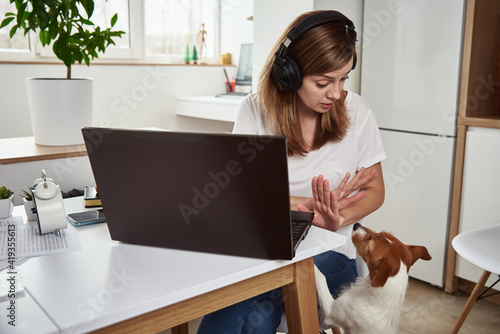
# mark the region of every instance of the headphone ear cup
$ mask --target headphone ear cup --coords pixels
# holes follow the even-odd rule
[[[300,88],[302,84],[302,76],[301,71],[299,67],[295,61],[291,56],[286,56],[286,64],[288,64],[290,75],[290,90],[296,90]]]
[[[301,87],[302,83],[302,77],[300,69],[293,58],[287,55],[282,62],[274,62],[271,74],[274,82],[280,91],[291,91],[296,90]]]

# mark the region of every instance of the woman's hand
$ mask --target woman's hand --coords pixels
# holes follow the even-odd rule
[[[329,230],[336,231],[343,226],[345,220],[339,211],[364,198],[366,194],[362,189],[376,178],[376,172],[373,171],[365,175],[365,168],[361,168],[353,179],[349,182],[350,174],[348,172],[339,185],[335,190],[330,191],[329,181],[325,179],[322,175],[313,178],[311,183],[313,196],[313,210],[315,213],[315,217],[313,221],[315,225]],[[300,204],[296,207],[300,211],[310,211],[307,206]],[[350,196],[353,192],[360,190],[357,194]]]
[[[354,178],[349,182],[350,174],[351,173],[347,173],[337,188],[334,190],[337,196],[339,201],[346,199],[355,191],[364,189],[365,186],[375,180],[377,176],[376,172],[373,170],[365,176],[366,169],[363,166],[356,174]],[[348,204],[341,208],[341,209],[353,203],[353,201],[351,201],[343,204]],[[314,184],[313,186],[313,192],[314,190]]]

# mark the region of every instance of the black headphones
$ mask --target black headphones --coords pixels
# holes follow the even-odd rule
[[[345,25],[349,35],[356,41],[357,35],[353,22],[340,12],[331,10],[332,11],[322,11],[307,17],[288,32],[286,41],[281,43],[275,55],[275,59],[272,67],[271,76],[274,82],[280,91],[291,91],[299,89],[302,84],[302,76],[300,68],[292,57],[287,55],[289,45],[296,40],[305,32],[313,28],[333,21],[337,21]],[[356,58],[354,56],[352,70],[356,65]]]

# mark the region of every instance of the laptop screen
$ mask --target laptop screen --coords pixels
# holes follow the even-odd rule
[[[252,50],[253,44],[242,44],[241,47],[240,55],[237,72],[236,79],[236,85],[252,85],[252,63],[253,59]]]
[[[83,132],[92,168],[103,206],[112,239],[136,244],[271,259],[292,259],[292,253],[286,139],[278,136],[255,136],[224,134],[190,133],[164,131],[124,130],[100,128],[84,128]]]

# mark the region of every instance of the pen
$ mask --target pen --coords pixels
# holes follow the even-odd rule
[[[223,68],[223,69],[226,79],[225,81],[228,92],[229,92],[233,91],[231,90],[231,86],[227,72],[225,68]]]

